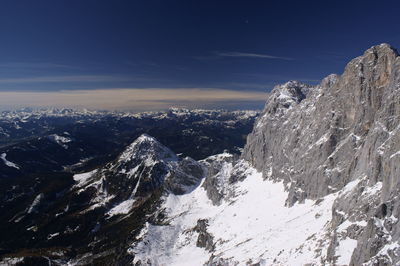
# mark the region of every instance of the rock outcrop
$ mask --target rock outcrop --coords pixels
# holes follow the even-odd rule
[[[291,206],[306,199],[317,199],[340,190],[351,182],[355,184],[353,189],[336,200],[332,212],[331,262],[335,262],[334,251],[340,239],[351,239],[358,242],[352,257],[351,265],[372,264],[395,264],[400,261],[400,248],[398,244],[400,237],[400,226],[396,223],[400,210],[398,198],[400,187],[400,58],[397,51],[386,43],[369,48],[363,55],[352,60],[346,67],[342,76],[332,75],[328,76],[317,86],[312,87],[296,82],[290,82],[274,88],[262,113],[258,119],[252,133],[248,137],[242,158],[248,161],[268,179],[283,180],[289,192],[287,205]],[[345,223],[352,224],[345,231],[337,229]],[[356,224],[367,223],[365,227]]]

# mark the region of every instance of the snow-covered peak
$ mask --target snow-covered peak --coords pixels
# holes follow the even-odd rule
[[[204,175],[204,170],[202,165],[198,162],[188,157],[181,159],[172,151],[163,145],[153,137],[146,134],[142,134],[131,144],[122,153],[116,160],[108,164],[106,167],[86,173],[75,175],[74,180],[78,183],[73,187],[78,189],[78,194],[86,191],[95,190],[96,192],[90,201],[90,205],[86,210],[91,210],[100,207],[104,207],[108,210],[106,214],[110,217],[117,215],[128,215],[144,200],[155,191],[161,190],[167,193],[180,194],[188,193],[194,190],[199,184]]]
[[[143,134],[135,140],[132,144],[128,146],[124,152],[119,157],[118,161],[122,163],[131,161],[134,158],[142,160],[146,160],[147,165],[153,164],[157,161],[175,161],[179,159],[176,154],[159,142],[159,141],[147,134]]]

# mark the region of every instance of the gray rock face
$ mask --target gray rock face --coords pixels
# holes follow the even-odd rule
[[[189,157],[187,157],[177,162],[172,164],[171,163],[170,171],[165,181],[165,185],[167,189],[174,193],[178,195],[188,193],[198,186],[200,182],[204,175],[204,170],[201,164]]]
[[[225,195],[225,187],[228,183],[229,175],[223,174],[229,171],[229,169],[234,161],[234,156],[230,154],[224,153],[219,155],[211,156],[201,161],[206,169],[206,176],[204,181],[203,186],[207,193],[208,198],[212,201],[214,205],[220,205],[221,201]]]
[[[333,217],[331,226],[332,232],[330,262],[335,263],[334,251],[337,244],[337,239],[349,238],[357,241],[357,246],[352,257],[351,265],[391,265],[400,262],[400,228],[398,221],[400,206],[398,199],[400,188],[400,57],[397,51],[386,43],[369,48],[363,55],[352,60],[346,67],[343,75],[329,75],[318,85],[313,87],[297,82],[291,82],[275,87],[270,96],[264,110],[257,120],[253,131],[248,137],[242,158],[249,162],[267,178],[277,180],[283,180],[289,192],[287,203],[288,207],[306,199],[317,199],[342,189],[351,182],[356,182],[352,190],[336,200],[332,212]],[[338,228],[344,221],[351,222],[354,226],[339,232]],[[368,224],[357,227],[357,221],[364,221]]]
[[[199,233],[197,240],[196,246],[204,248],[209,251],[213,251],[214,249],[214,241],[213,236],[209,233],[207,231],[208,224],[208,220],[204,219],[199,219],[195,228],[194,229],[195,231]]]

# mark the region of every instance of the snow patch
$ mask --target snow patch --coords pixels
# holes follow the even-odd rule
[[[60,235],[60,234],[58,231],[57,233],[51,234],[48,235],[47,240],[50,240]]]
[[[89,172],[77,174],[76,173],[73,177],[74,181],[75,181],[78,183],[74,186],[77,187],[82,187],[89,183],[89,182],[91,178],[97,171],[97,169],[94,170]]]
[[[377,182],[376,184],[370,187],[368,187],[363,191],[362,196],[373,196],[378,194],[376,193],[379,193],[383,186],[383,183],[381,182]]]
[[[357,240],[355,240],[350,238],[346,238],[340,241],[339,241],[338,245],[336,249],[336,253],[335,253],[338,257],[337,262],[336,260],[336,265],[349,265],[351,258],[353,252],[357,245]]]
[[[43,193],[39,193],[41,194],[37,195],[29,208],[27,212],[29,214],[37,211],[37,209],[41,202],[44,197],[44,194]]]
[[[71,139],[66,137],[60,136],[56,134],[53,134],[48,136],[48,139],[58,144],[63,147],[63,148],[68,149],[68,145],[65,144],[68,143],[72,141]]]
[[[110,217],[115,216],[113,215],[127,214],[131,211],[136,199],[134,199],[136,193],[139,187],[141,179],[141,176],[139,176],[139,178],[133,190],[129,199],[120,203],[107,212],[107,215]]]
[[[20,169],[20,167],[16,164],[7,160],[6,157],[7,154],[6,153],[2,153],[0,157],[6,166],[7,165],[8,167],[17,168],[15,169]]]
[[[391,159],[397,156],[400,156],[400,151],[397,151],[397,152],[391,155],[390,158]]]
[[[111,217],[112,216],[122,214],[128,214],[131,210],[136,200],[134,199],[129,199],[127,200],[122,202],[115,206],[109,211],[108,210],[107,215]]]

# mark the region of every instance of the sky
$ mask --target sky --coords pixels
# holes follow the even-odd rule
[[[242,108],[262,108],[268,92],[277,84],[292,80],[315,84],[330,73],[342,73],[347,62],[372,46],[385,42],[400,48],[399,1],[341,1],[284,1],[167,0],[36,0],[2,0],[0,4],[0,102],[0,106],[47,105],[89,106],[95,108],[118,109],[163,108],[172,105],[192,106],[197,103],[208,103],[207,107],[223,107],[228,106]],[[93,102],[97,96],[103,104]],[[68,94],[78,95],[75,101]],[[107,94],[114,95],[107,101]]]

